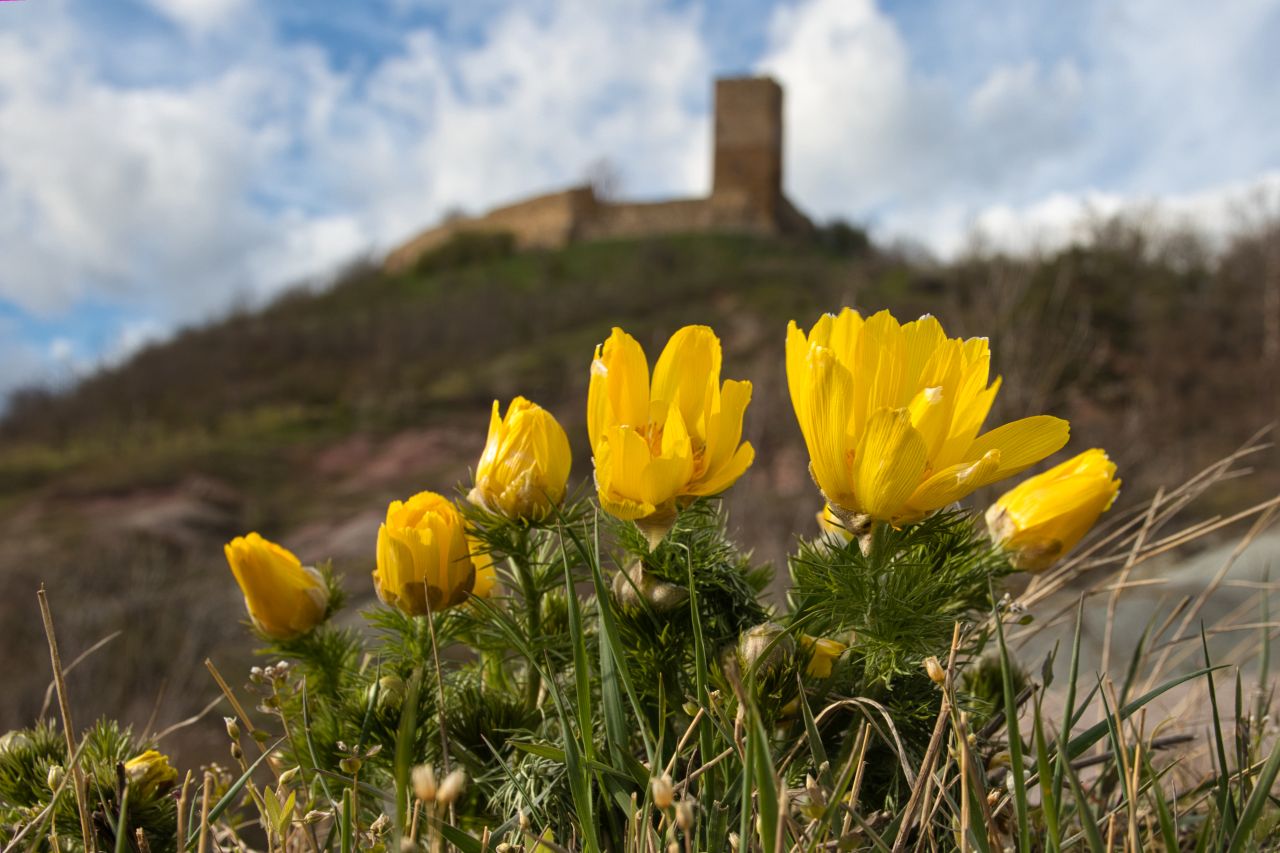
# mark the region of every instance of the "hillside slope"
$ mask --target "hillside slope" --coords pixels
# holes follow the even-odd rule
[[[818,502],[789,405],[781,359],[787,320],[810,325],[820,312],[847,304],[909,316],[934,312],[952,334],[989,334],[1005,384],[992,421],[1044,410],[1073,419],[1075,449],[1105,445],[1120,464],[1128,499],[1138,500],[1229,451],[1277,414],[1274,372],[1260,358],[1259,289],[1245,256],[1218,262],[1139,244],[1128,234],[1037,260],[978,258],[942,268],[840,240],[806,244],[706,236],[583,245],[549,253],[512,254],[500,243],[452,246],[400,277],[358,268],[325,292],[294,292],[257,313],[243,312],[183,333],[62,394],[29,393],[16,400],[0,428],[1,621],[10,632],[0,665],[13,675],[0,706],[0,731],[35,715],[48,678],[42,667],[24,664],[42,639],[32,600],[39,582],[48,584],[68,659],[115,630],[126,629],[105,654],[88,660],[73,680],[78,706],[145,722],[164,690],[157,726],[182,718],[214,695],[198,661],[215,650],[223,657],[247,653],[240,602],[221,558],[221,542],[250,528],[284,542],[308,562],[333,558],[357,600],[368,595],[374,537],[387,501],[423,489],[450,492],[480,455],[491,402],[521,393],[551,409],[567,428],[575,451],[574,479],[590,480],[583,410],[592,349],[618,324],[637,336],[653,359],[670,332],[686,323],[710,323],[725,341],[725,376],[755,382],[745,435],[757,448],[757,464],[728,498],[733,521],[760,558],[780,565],[797,531],[810,532]],[[1241,483],[1233,503],[1274,488],[1274,459],[1268,475]]]

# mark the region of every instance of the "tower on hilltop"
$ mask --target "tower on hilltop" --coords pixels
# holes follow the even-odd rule
[[[772,236],[812,234],[813,224],[783,193],[783,88],[771,78],[736,77],[715,80],[712,185],[710,197],[644,201],[621,201],[599,198],[591,186],[576,186],[509,204],[478,216],[451,220],[422,232],[388,253],[384,263],[388,271],[399,272],[413,268],[425,254],[470,231],[507,234],[518,249],[555,248],[586,240],[646,237],[665,234],[712,232]]]
[[[776,222],[782,205],[783,88],[769,77],[719,78],[715,83],[713,172],[711,201],[716,206],[735,210],[761,222]]]

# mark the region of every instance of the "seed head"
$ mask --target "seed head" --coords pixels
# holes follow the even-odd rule
[[[433,767],[425,764],[416,766],[412,772],[412,784],[415,797],[422,802],[429,803],[436,799],[438,787]]]
[[[654,804],[658,809],[663,810],[670,808],[674,800],[674,791],[671,778],[665,773],[660,777],[654,777],[651,781],[651,786]]]
[[[924,660],[924,667],[930,679],[938,684],[942,684],[946,678],[946,673],[936,656],[930,656]]]
[[[440,784],[437,793],[437,800],[443,805],[448,805],[457,799],[463,792],[467,783],[466,772],[459,768],[448,774]]]
[[[694,822],[694,817],[693,802],[688,799],[682,799],[676,806],[676,825],[683,831],[687,833],[692,829]]]

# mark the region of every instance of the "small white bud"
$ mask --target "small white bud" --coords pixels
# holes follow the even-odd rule
[[[664,773],[661,777],[654,777],[651,781],[651,787],[654,805],[661,810],[670,808],[674,800],[674,790],[670,776]]]
[[[416,766],[412,772],[412,784],[415,797],[422,802],[427,803],[433,802],[437,796],[437,784],[433,767],[425,764]]]
[[[946,673],[936,656],[930,656],[924,660],[924,667],[930,679],[938,684],[942,684],[946,679]]]
[[[437,792],[437,800],[444,805],[448,805],[457,799],[463,792],[467,783],[466,773],[460,768],[449,773],[441,783]]]

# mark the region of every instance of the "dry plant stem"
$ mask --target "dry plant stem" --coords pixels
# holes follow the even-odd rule
[[[699,708],[693,719],[680,739],[674,752],[665,770],[666,775],[671,775],[681,752],[687,744],[698,724],[705,715],[705,708]]]
[[[180,851],[184,847],[186,834],[186,817],[192,779],[192,774],[189,769],[185,774],[177,803],[176,826],[177,847]]]
[[[247,732],[262,752],[266,751],[265,745],[252,736],[256,729],[245,710],[210,658],[206,658],[205,665],[217,684],[220,690],[228,701],[237,717],[244,723]]]
[[[676,787],[681,791],[682,795],[686,792],[690,784],[703,774],[713,768],[731,755],[735,753],[734,747],[729,747],[721,753],[696,769],[687,775]]]
[[[856,767],[852,784],[846,799],[847,806],[842,824],[842,837],[851,833],[853,817],[862,783],[865,766],[865,755],[869,744],[870,730],[869,724],[864,720],[859,725],[859,729],[855,741],[855,748],[850,757],[850,761],[856,763]]]
[[[1219,587],[1240,556],[1257,537],[1262,533],[1275,517],[1280,497],[1270,503],[1240,541],[1211,581],[1198,596],[1191,607],[1180,622],[1175,634],[1175,639],[1183,635],[1209,599]],[[1148,676],[1143,691],[1149,690],[1151,686],[1163,671],[1172,650],[1171,645],[1163,650],[1154,667]]]
[[[945,677],[943,681],[943,696],[941,706],[931,738],[905,810],[898,834],[893,847],[893,853],[900,853],[906,846],[909,834],[913,826],[916,808],[932,778],[932,769],[943,742],[951,705],[949,688],[954,667],[961,633],[961,623],[955,622],[953,630],[953,635]]]
[[[44,628],[49,648],[57,695],[67,748],[68,761],[76,756],[75,738],[70,709],[66,695],[66,686],[52,618],[44,587],[42,584],[37,593]],[[89,853],[93,853],[96,847],[85,799],[85,784],[84,775],[77,761],[70,768],[80,822],[83,842]]]
[[[104,646],[123,634],[123,630],[117,630],[99,640],[79,655],[63,668],[64,677],[71,672],[82,662]],[[37,719],[41,719],[46,716],[54,695],[56,681],[51,681],[45,691],[43,702]]]
[[[1100,673],[1109,674],[1113,635],[1113,630],[1120,594],[1128,579],[1130,573],[1151,529],[1158,510],[1161,504],[1164,492],[1162,487],[1157,492],[1150,504],[1144,522],[1137,535],[1124,565],[1120,572],[1108,601],[1100,668]]]
[[[213,781],[212,774],[206,772],[203,779],[199,841],[198,846],[198,853],[207,853],[210,830],[208,820],[211,792]]]

